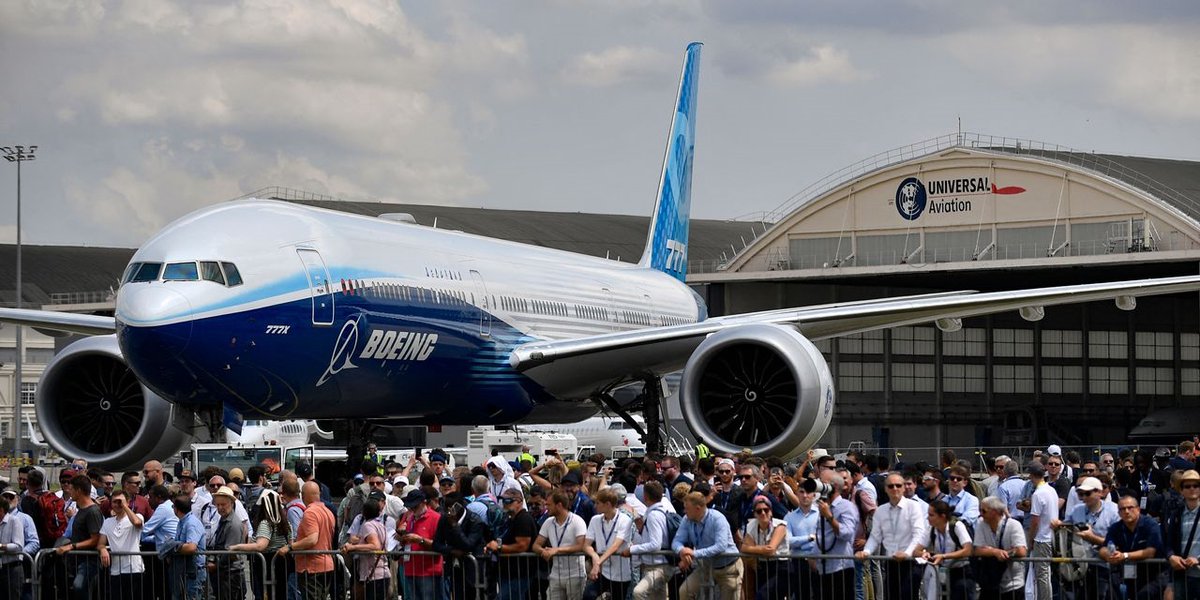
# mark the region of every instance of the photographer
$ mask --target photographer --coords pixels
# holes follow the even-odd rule
[[[1055,529],[1063,528],[1070,529],[1072,533],[1088,543],[1089,547],[1088,558],[1098,558],[1098,547],[1104,545],[1105,538],[1111,526],[1120,521],[1116,504],[1108,501],[1105,487],[1099,478],[1085,476],[1076,487],[1076,493],[1081,501],[1067,516],[1065,521],[1053,520],[1052,525]],[[1110,571],[1106,564],[1090,564],[1086,578],[1082,581],[1075,582],[1077,597],[1094,598],[1107,598],[1108,594]],[[1073,582],[1064,582],[1065,586]]]
[[[812,484],[822,483],[824,487],[805,483],[805,489],[812,489],[815,497],[814,504],[820,516],[816,532],[815,547],[816,553],[823,556],[848,556],[852,554],[852,546],[858,525],[858,512],[852,503],[840,495],[845,482],[841,475],[830,469],[823,469],[819,480]],[[817,598],[828,600],[844,598],[853,593],[855,586],[855,562],[847,558],[822,558],[815,561]]]

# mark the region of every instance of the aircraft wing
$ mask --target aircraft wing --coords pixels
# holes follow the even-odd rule
[[[585,398],[599,390],[634,379],[643,374],[671,372],[682,368],[691,354],[707,336],[725,329],[753,323],[766,323],[794,327],[809,339],[818,340],[886,328],[970,317],[1019,309],[1037,310],[1044,307],[1109,299],[1118,300],[1124,308],[1133,308],[1137,296],[1200,291],[1200,275],[983,293],[966,291],[823,305],[743,314],[713,318],[699,323],[621,332],[567,340],[531,342],[514,348],[509,363],[560,398]]]
[[[103,335],[115,333],[115,319],[110,316],[105,316],[40,310],[28,309],[0,308],[0,322],[8,323],[58,331],[88,335]]]

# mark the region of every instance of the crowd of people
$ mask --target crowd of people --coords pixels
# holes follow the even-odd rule
[[[29,555],[53,548],[40,570],[42,597],[318,600],[329,598],[430,600],[693,599],[712,589],[721,598],[906,600],[926,596],[959,599],[1200,598],[1200,484],[1195,444],[1188,441],[1169,460],[1144,452],[1100,456],[1091,461],[1053,445],[1023,465],[1003,455],[992,460],[985,478],[947,451],[939,463],[896,464],[880,456],[852,453],[842,460],[817,452],[793,463],[743,452],[732,456],[652,456],[612,463],[599,454],[581,462],[552,456],[491,457],[484,465],[450,468],[446,454],[436,450],[402,464],[385,460],[371,449],[337,497],[302,463],[293,471],[270,472],[264,467],[179,471],[169,478],[156,460],[141,470],[115,474],[77,462],[59,474],[60,491],[52,491],[41,468],[21,468],[18,483],[0,492],[0,597],[31,598]],[[1086,559],[1055,563],[1052,557]]]

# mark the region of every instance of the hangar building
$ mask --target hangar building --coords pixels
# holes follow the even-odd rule
[[[815,183],[764,219],[775,224],[727,261],[697,266],[688,279],[702,291],[716,314],[954,290],[993,291],[1200,273],[1200,162],[1093,154],[1030,141],[963,133],[936,138],[874,156]],[[860,440],[881,447],[963,447],[1035,443],[1119,443],[1148,411],[1200,402],[1200,299],[1194,294],[1138,299],[1136,310],[1126,311],[1109,302],[1046,308],[1040,320],[1026,320],[1014,313],[965,320],[959,331],[942,331],[932,325],[903,327],[820,342],[840,389],[833,425],[822,442],[832,448]]]

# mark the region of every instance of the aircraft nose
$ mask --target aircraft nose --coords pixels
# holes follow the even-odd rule
[[[191,310],[191,304],[184,295],[161,284],[127,286],[119,291],[115,309],[115,317],[124,327],[128,334],[154,346],[152,352],[177,355],[184,350],[191,336],[192,324],[188,317]],[[134,330],[141,334],[133,334]]]

